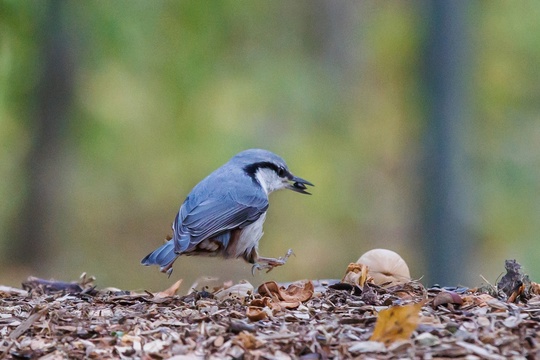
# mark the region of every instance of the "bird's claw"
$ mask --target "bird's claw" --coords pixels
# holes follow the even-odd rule
[[[273,268],[284,265],[287,261],[290,256],[294,254],[292,250],[293,249],[289,249],[286,254],[282,257],[276,258],[271,258],[259,257],[256,263],[254,263],[251,270],[253,276],[256,270],[261,270],[266,269],[266,273],[270,272]]]
[[[262,268],[262,266],[258,263],[254,263],[251,269],[252,275],[252,276],[256,276],[255,275],[256,270],[261,270]]]

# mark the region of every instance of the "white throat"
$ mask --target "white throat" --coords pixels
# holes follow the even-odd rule
[[[285,188],[286,184],[286,181],[278,176],[275,171],[273,171],[267,168],[260,168],[256,171],[255,176],[257,180],[266,193],[266,194],[270,194],[271,192]]]

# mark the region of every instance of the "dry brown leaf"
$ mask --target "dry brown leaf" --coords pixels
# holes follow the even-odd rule
[[[274,281],[267,282],[259,286],[258,291],[261,296],[267,296],[273,299],[289,304],[299,304],[308,300],[313,296],[314,291],[314,287],[312,282],[308,280],[301,280],[303,281],[298,281],[291,284],[286,288],[280,286]]]
[[[433,300],[433,306],[436,307],[440,305],[451,304],[456,304],[460,305],[463,304],[463,299],[456,293],[452,291],[442,291],[437,294]]]
[[[170,297],[176,295],[181,285],[183,280],[181,279],[180,279],[167,289],[165,290],[154,294],[155,297],[159,298],[163,298]]]
[[[363,287],[366,282],[372,279],[368,279],[368,272],[369,270],[367,265],[354,263],[350,263],[347,268],[346,273],[341,282],[356,285]]]
[[[268,314],[264,307],[252,306],[248,306],[246,311],[246,315],[250,321],[254,322],[266,319],[268,316]]]
[[[250,306],[261,307],[269,306],[272,301],[269,297],[265,297],[261,298],[253,299],[250,304]]]
[[[512,302],[510,303],[516,302],[518,297],[524,294],[526,288],[525,284],[522,284],[514,290],[508,299],[508,302]]]
[[[277,300],[282,300],[279,296],[280,290],[280,286],[274,281],[270,281],[264,283],[260,285],[257,291],[262,297],[267,296],[271,298],[275,298]]]
[[[277,302],[276,302],[269,297],[264,297],[262,298],[253,299],[249,305],[246,310],[246,315],[250,321],[257,321],[262,320],[270,316],[274,313],[282,310],[282,306]]]
[[[267,282],[259,286],[258,291],[262,298],[258,298],[251,301],[246,311],[246,316],[252,321],[259,321],[284,309],[293,309],[299,307],[301,303],[310,299],[313,295],[314,291],[314,287],[311,281],[305,280],[290,284],[286,289],[273,281]]]
[[[416,304],[411,304],[403,306],[396,306],[380,311],[378,317],[373,334],[370,339],[372,341],[377,341],[385,343],[387,345],[396,341],[409,339],[411,335],[416,328],[419,322],[419,312],[424,303],[421,302]]]
[[[313,295],[314,291],[314,287],[312,282],[308,280],[304,280],[302,281],[298,281],[291,284],[287,287],[284,292],[282,290],[281,295],[284,301],[297,301],[304,302],[310,299]]]
[[[533,282],[531,282],[530,287],[530,291],[531,293],[536,295],[540,295],[540,284]]]

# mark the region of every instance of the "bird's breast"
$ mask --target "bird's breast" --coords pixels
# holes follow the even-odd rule
[[[266,217],[266,213],[263,213],[256,221],[245,227],[236,231],[229,241],[228,245],[224,250],[225,257],[232,258],[244,257],[245,258],[249,257],[253,250],[258,248],[258,243],[263,234],[263,225]]]

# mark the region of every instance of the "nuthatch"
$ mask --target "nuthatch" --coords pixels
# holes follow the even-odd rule
[[[250,149],[239,153],[196,185],[189,194],[181,206],[172,226],[173,234],[172,239],[148,255],[140,262],[144,265],[160,265],[160,271],[171,275],[173,262],[181,255],[197,255],[222,256],[226,258],[242,258],[253,265],[252,272],[256,269],[265,269],[270,270],[285,263],[288,257],[293,253],[290,249],[284,257],[276,258],[267,258],[258,256],[258,243],[263,234],[263,226],[269,204],[268,196],[271,192],[285,188],[304,194],[308,194],[306,185],[314,186],[310,182],[293,175],[282,158],[266,150],[258,149]]]

